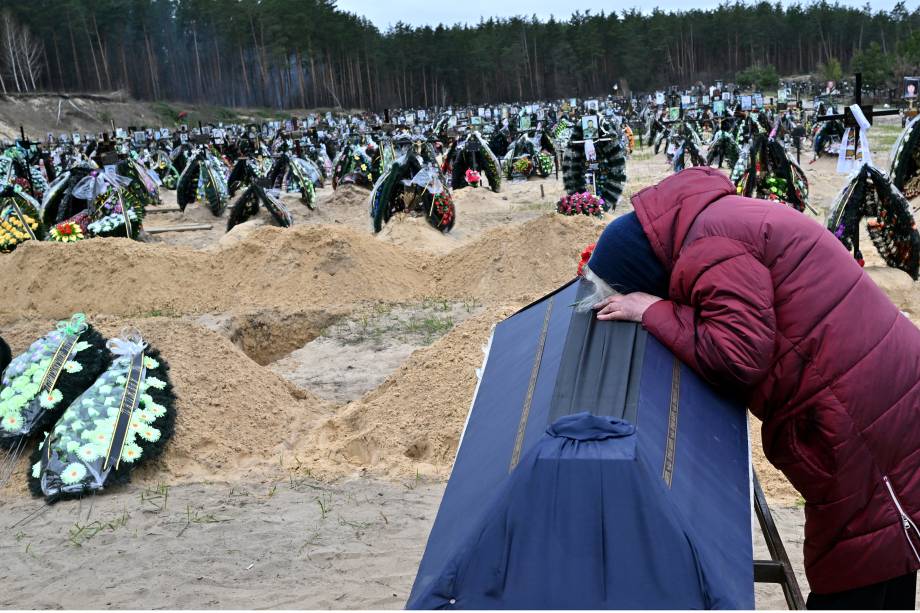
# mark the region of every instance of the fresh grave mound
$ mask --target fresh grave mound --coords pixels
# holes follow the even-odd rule
[[[170,376],[177,399],[175,433],[160,457],[154,462],[137,470],[133,481],[170,484],[206,481],[233,481],[267,475],[279,470],[281,456],[288,455],[307,423],[315,421],[325,411],[325,404],[256,364],[221,335],[184,321],[162,318],[127,320],[108,317],[93,320],[102,334],[111,337],[130,327],[137,328],[145,340],[158,349],[170,366]],[[34,320],[3,329],[3,334],[15,352],[23,350],[48,327],[48,322]],[[8,487],[0,493],[25,493],[27,462],[23,459]]]
[[[403,214],[398,214],[391,219],[376,236],[380,239],[388,243],[410,249],[415,249],[438,254],[445,254],[456,248],[459,243],[457,236],[451,233],[443,233],[434,229],[423,217],[414,217]]]
[[[177,398],[176,434],[159,463],[148,470],[150,480],[177,482],[189,481],[236,480],[249,474],[276,468],[283,450],[290,447],[305,424],[318,416],[324,407],[322,403],[251,360],[228,340],[218,334],[184,322],[161,318],[132,322],[157,347],[170,363],[170,374]],[[124,322],[101,327],[110,333],[124,326]]]
[[[328,198],[321,202],[320,207],[326,206],[335,207],[359,207],[369,211],[370,201],[370,190],[359,187],[352,183],[346,183],[340,185],[330,194]]]
[[[216,252],[215,256],[224,267],[223,280],[234,292],[228,297],[235,304],[275,306],[312,304],[321,305],[351,304],[358,301],[397,301],[420,297],[428,293],[430,285],[425,270],[429,263],[426,257],[378,241],[372,235],[345,227],[327,226],[302,226],[289,229],[270,227],[259,229],[246,240]]]
[[[533,300],[553,290],[575,276],[581,251],[589,244],[595,242],[603,228],[603,222],[586,216],[567,217],[555,214],[548,214],[518,226],[493,230],[471,244],[459,248],[443,258],[438,265],[439,293],[452,296],[473,296],[478,300],[489,303]]]
[[[545,204],[545,210],[552,210],[553,206],[554,195],[560,192],[563,188],[562,182],[550,179],[527,181],[507,181],[503,183],[501,193],[497,194],[486,188],[463,189],[453,192],[453,197],[459,216],[458,223],[462,222],[467,214],[481,214],[506,213],[517,207],[535,208]]]
[[[303,453],[315,476],[338,477],[362,469],[396,478],[419,475],[446,477],[452,463],[477,382],[476,369],[480,368],[484,359],[483,349],[488,341],[493,325],[513,312],[513,308],[501,308],[467,320],[430,347],[419,350],[382,385],[359,400],[346,405],[338,414],[322,423],[306,437],[307,443]]]
[[[148,245],[125,239],[111,239],[84,240],[73,244],[27,242],[11,254],[0,257],[0,277],[11,280],[0,307],[0,320],[14,320],[23,315],[61,319],[81,310],[91,317],[96,313],[130,314],[149,311],[153,305],[160,310],[191,310],[207,308],[207,292],[199,285],[212,274],[213,266],[210,258],[205,254],[182,248]]]
[[[265,227],[251,233],[241,241],[213,251],[197,251],[189,248],[142,244],[122,239],[101,239],[65,245],[30,241],[12,254],[0,257],[0,278],[15,280],[0,306],[0,321],[12,321],[25,313],[60,319],[72,313],[132,315],[156,310],[173,313],[196,313],[227,310],[240,306],[288,306],[350,304],[357,301],[397,301],[427,295],[430,285],[425,269],[428,263],[425,258],[377,240],[369,234],[341,227],[304,226],[287,229]]]

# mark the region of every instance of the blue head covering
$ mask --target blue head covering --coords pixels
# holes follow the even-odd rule
[[[614,289],[623,294],[639,291],[664,298],[668,296],[669,275],[654,253],[634,211],[618,218],[607,225],[597,242],[588,264],[590,269]]]

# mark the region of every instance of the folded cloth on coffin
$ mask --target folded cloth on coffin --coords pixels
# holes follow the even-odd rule
[[[575,281],[496,325],[455,463],[407,605],[411,609],[448,608],[477,609],[645,609],[754,608],[751,530],[751,478],[746,415],[743,407],[717,394],[637,324],[599,321],[590,313],[578,313],[571,307],[591,290],[587,282]]]

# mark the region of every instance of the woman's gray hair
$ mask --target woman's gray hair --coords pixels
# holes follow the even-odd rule
[[[575,308],[577,312],[586,312],[591,311],[596,304],[611,296],[620,294],[607,283],[593,272],[587,264],[583,268],[583,275],[584,279],[592,283],[593,289],[591,293],[577,303]]]

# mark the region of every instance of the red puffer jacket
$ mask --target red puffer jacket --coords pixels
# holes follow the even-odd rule
[[[736,196],[731,181],[714,169],[693,167],[633,196],[635,210],[656,254],[670,272],[670,300],[658,302],[646,311],[642,325],[712,384],[744,395],[753,413],[763,421],[762,434],[765,456],[787,476],[806,500],[805,570],[813,592],[826,593],[856,588],[904,575],[920,567],[920,537],[916,524],[920,519],[920,329],[910,322],[864,272],[834,236],[816,222],[783,205]]]

